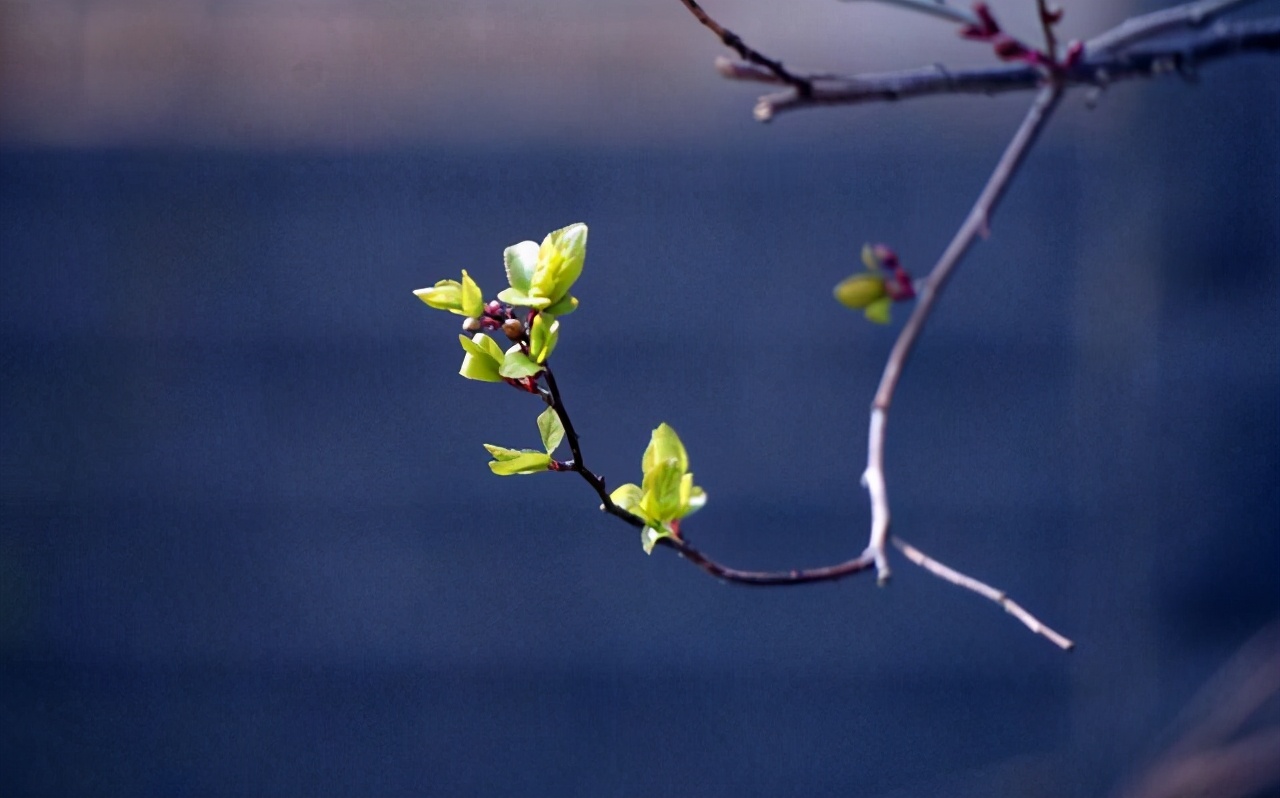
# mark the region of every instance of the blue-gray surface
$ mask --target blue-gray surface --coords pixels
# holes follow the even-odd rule
[[[1161,731],[1212,669],[1280,609],[1280,381],[1276,299],[1280,244],[1280,109],[1273,77],[1223,68],[1240,92],[1161,86],[1117,97],[1145,112],[1104,135],[1053,130],[1020,178],[994,230],[962,268],[907,373],[890,429],[889,465],[897,531],[929,552],[1000,586],[1081,643],[1065,656],[988,604],[902,564],[887,590],[862,577],[833,585],[771,591],[724,587],[663,552],[645,558],[632,530],[600,515],[586,485],[565,475],[501,480],[488,474],[480,442],[533,446],[536,402],[511,390],[457,379],[456,318],[426,310],[409,291],[467,267],[491,293],[500,286],[500,247],[579,219],[593,228],[580,312],[567,319],[556,368],[593,465],[616,483],[635,478],[649,428],[664,419],[680,430],[711,503],[688,527],[703,549],[744,568],[821,564],[856,553],[866,533],[866,500],[858,484],[869,398],[892,335],[839,310],[828,297],[866,239],[888,240],[921,272],[961,217],[1001,144],[926,130],[789,147],[783,123],[747,142],[637,151],[461,150],[356,156],[218,154],[187,151],[10,151],[0,154],[3,408],[0,574],[0,794],[523,795],[1099,794],[1158,750]],[[1018,102],[991,104],[1012,126]]]

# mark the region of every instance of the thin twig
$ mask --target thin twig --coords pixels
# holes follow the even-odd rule
[[[975,25],[979,23],[978,18],[970,12],[951,6],[940,0],[871,0],[883,4],[895,6],[945,20],[967,25]]]
[[[734,50],[744,61],[761,66],[782,83],[790,85],[799,97],[807,97],[812,91],[812,85],[808,79],[793,74],[784,67],[781,62],[770,58],[750,47],[735,33],[725,28],[708,15],[695,0],[681,0],[684,6],[697,18],[699,22],[713,32],[724,45]]]
[[[1050,9],[1047,0],[1036,0],[1038,16],[1045,42],[1045,52],[1051,62],[1057,63],[1057,40],[1053,29],[1062,15],[1061,8]]]
[[[862,479],[872,501],[872,522],[868,549],[877,557],[879,581],[889,578],[889,569],[883,553],[889,534],[891,516],[883,463],[885,431],[893,397],[904,367],[947,281],[960,261],[978,237],[986,235],[990,218],[1024,159],[1057,105],[1063,93],[1062,85],[1052,80],[1040,92],[1001,158],[970,212],[946,249],[925,280],[912,313],[899,335],[888,358],[872,404],[868,440],[868,463]]]
[[[937,65],[883,73],[843,76],[824,74],[807,75],[813,91],[803,98],[790,90],[761,97],[753,110],[757,119],[765,122],[783,112],[807,108],[889,101],[945,94],[977,94],[988,95],[1035,89],[1044,82],[1044,71],[1023,63],[965,70],[949,70]],[[1168,74],[1186,74],[1187,70],[1221,59],[1250,52],[1280,52],[1280,17],[1229,23],[1221,22],[1198,32],[1137,44],[1120,51],[1087,51],[1083,58],[1055,76],[1067,87],[1102,88],[1126,79],[1157,77]],[[734,79],[777,84],[772,74],[746,63],[719,58],[715,66],[723,76]]]
[[[1071,650],[1075,646],[1074,642],[1044,624],[1003,592],[951,568],[929,557],[897,536],[891,536],[891,542],[912,562],[947,582],[971,591],[998,604],[1028,627],[1032,632],[1043,636],[1064,650]]]
[[[1132,18],[1088,41],[1085,46],[1086,54],[1113,52],[1139,41],[1157,36],[1172,30],[1200,27],[1218,17],[1257,1],[1253,0],[1200,0]]]
[[[592,488],[601,500],[601,509],[638,529],[643,529],[646,525],[643,519],[616,505],[608,492],[604,479],[586,468],[580,445],[580,440],[565,406],[553,373],[549,366],[545,366],[540,376],[546,379],[547,391],[541,395],[544,400],[558,415],[565,432],[565,438],[573,455],[573,460],[568,463],[569,470],[578,473]]]

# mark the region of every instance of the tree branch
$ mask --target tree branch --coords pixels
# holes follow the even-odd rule
[[[697,18],[699,22],[713,32],[724,45],[734,50],[744,61],[762,68],[777,81],[790,85],[798,96],[807,97],[812,91],[812,85],[808,79],[795,75],[784,68],[781,62],[766,56],[750,47],[735,33],[723,27],[706,13],[695,0],[681,0],[684,6]]]
[[[672,549],[684,559],[712,576],[732,583],[750,586],[783,586],[835,581],[874,568],[888,574],[883,548],[868,547],[858,557],[832,565],[813,568],[776,571],[757,571],[737,569],[718,562],[695,547],[683,536],[659,538],[657,545]],[[536,391],[546,404],[554,409],[560,419],[573,459],[552,469],[576,472],[586,481],[601,500],[601,509],[637,529],[647,526],[643,519],[619,507],[612,501],[603,478],[585,467],[579,436],[570,418],[557,382],[549,366],[545,366],[539,378],[546,380],[546,388]],[[977,593],[1001,605],[1035,632],[1044,636],[1065,650],[1071,649],[1074,643],[1044,625],[1004,593],[935,560],[895,537],[894,542],[909,559],[948,582]]]
[[[1129,19],[1112,29],[1090,40],[1085,46],[1086,52],[1093,53],[1112,52],[1141,40],[1153,37],[1172,30],[1201,27],[1220,16],[1250,4],[1258,0],[1199,0],[1170,8],[1164,9]]]
[[[947,281],[960,261],[978,237],[987,234],[989,220],[1021,164],[1063,95],[1063,86],[1051,81],[1039,94],[1005,151],[969,214],[936,264],[923,283],[913,312],[900,333],[888,358],[872,405],[868,441],[868,463],[862,480],[872,499],[872,526],[869,547],[882,561],[890,526],[890,511],[883,465],[884,440],[889,410],[903,369]],[[890,577],[887,563],[878,567],[881,582]]]
[[[1019,64],[953,71],[937,65],[890,72],[845,76],[821,73],[804,76],[810,81],[811,93],[802,97],[792,90],[761,96],[754,109],[755,118],[765,122],[783,112],[807,108],[899,100],[945,94],[976,94],[989,95],[1034,89],[1044,83],[1044,71],[1031,65]],[[1104,88],[1121,80],[1187,73],[1196,67],[1224,58],[1251,52],[1280,52],[1280,18],[1218,23],[1198,32],[1136,44],[1120,51],[1087,45],[1083,57],[1075,64],[1064,68],[1058,77],[1066,87]],[[719,72],[727,78],[777,84],[774,76],[751,65],[722,58],[715,63]]]
[[[912,562],[947,582],[971,591],[998,604],[1028,627],[1032,632],[1043,636],[1064,650],[1071,650],[1075,646],[1074,642],[1044,624],[1003,592],[969,576],[963,574],[929,557],[897,536],[891,536],[892,543]]]

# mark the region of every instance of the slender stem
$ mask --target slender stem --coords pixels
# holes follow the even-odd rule
[[[892,543],[914,563],[947,582],[971,591],[998,604],[1024,624],[1034,633],[1043,636],[1065,651],[1074,649],[1074,642],[1044,624],[1020,605],[1008,597],[1004,592],[974,578],[961,573],[929,557],[897,536],[891,536]]]
[[[1057,63],[1057,40],[1053,29],[1061,13],[1061,9],[1050,9],[1047,0],[1036,0],[1038,17],[1040,22],[1045,42],[1045,51],[1051,63]]]
[[[684,558],[715,577],[739,584],[751,586],[771,586],[796,585],[827,581],[833,581],[870,569],[874,563],[873,557],[865,552],[857,558],[830,566],[782,571],[745,571],[724,566],[712,560],[683,540],[668,537],[659,540],[657,545],[664,545],[675,550]]]
[[[682,4],[690,11],[701,24],[713,32],[724,45],[734,50],[743,60],[763,67],[781,82],[792,86],[799,96],[807,96],[813,91],[810,80],[798,76],[786,69],[781,62],[766,56],[750,47],[735,33],[725,28],[708,15],[695,0],[681,0]]]
[[[565,435],[574,459],[568,464],[571,471],[578,473],[594,490],[602,502],[601,506],[604,511],[619,518],[634,527],[641,529],[646,525],[644,520],[616,505],[609,495],[604,479],[586,468],[580,445],[580,440],[565,406],[553,373],[549,366],[545,366],[542,375],[547,383],[547,391],[540,395],[557,414],[565,431]]]
[[[1181,28],[1202,26],[1216,18],[1257,1],[1253,0],[1199,0],[1132,18],[1088,41],[1085,46],[1086,52],[1091,55],[1097,53],[1113,52],[1139,41]]]
[[[813,91],[804,98],[789,90],[760,97],[753,112],[758,120],[768,121],[780,113],[807,108],[892,101],[946,94],[978,94],[987,95],[1035,89],[1044,82],[1044,71],[1024,63],[954,71],[935,65],[883,73],[842,76],[827,74],[808,75]],[[1123,49],[1089,47],[1080,61],[1059,71],[1055,77],[1068,87],[1104,88],[1121,80],[1184,74],[1186,69],[1249,52],[1280,52],[1280,17],[1227,23],[1221,22],[1201,31],[1137,43]],[[779,82],[771,73],[749,64],[720,58],[716,64],[718,71],[727,78],[775,84]]]
[[[877,556],[878,581],[886,581],[890,574],[884,552],[889,533],[891,516],[883,463],[884,444],[889,411],[904,367],[947,281],[963,257],[979,236],[987,235],[989,221],[1015,174],[1062,96],[1063,88],[1059,82],[1051,81],[1042,89],[1005,151],[969,214],[932,270],[925,280],[912,313],[898,337],[888,358],[872,405],[868,438],[868,461],[862,480],[870,495],[872,523],[868,549]]]
[[[980,24],[978,18],[970,12],[947,5],[943,0],[877,0],[883,4],[895,6],[952,22],[957,22],[964,25],[975,25]]]

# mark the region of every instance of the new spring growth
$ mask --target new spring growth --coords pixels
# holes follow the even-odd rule
[[[469,379],[488,382],[506,382],[527,391],[537,392],[534,383],[558,343],[560,326],[557,316],[569,313],[577,308],[579,301],[568,292],[581,274],[584,265],[588,227],[577,222],[548,234],[540,245],[532,241],[525,241],[509,247],[504,251],[504,265],[509,285],[495,299],[485,302],[483,292],[465,269],[460,280],[443,280],[413,293],[429,306],[466,317],[460,342],[465,354],[459,373]],[[487,333],[500,329],[513,344],[504,351]],[[515,307],[529,308],[527,319],[523,322],[514,311]]]
[[[642,485],[630,483],[621,486],[610,495],[611,500],[621,508],[643,519],[646,525],[642,532],[642,545],[649,554],[660,539],[670,537],[679,538],[679,520],[702,507],[706,501],[706,493],[693,483],[693,475],[688,470],[688,459],[686,451],[676,432],[668,425],[664,423],[653,431],[650,442],[642,458]]]
[[[890,310],[893,303],[914,299],[915,291],[911,277],[901,265],[895,252],[884,244],[868,245],[862,248],[862,261],[867,271],[848,277],[835,287],[833,293],[837,301],[850,308],[863,310],[866,318],[876,323],[887,324],[890,320]]]
[[[465,354],[459,373],[465,378],[486,382],[505,382],[530,393],[540,393],[551,405],[556,403],[554,388],[543,388],[539,383],[560,337],[560,316],[572,312],[579,303],[569,292],[583,270],[588,226],[579,222],[552,232],[539,244],[527,240],[504,250],[504,264],[509,286],[488,302],[465,270],[461,281],[445,280],[414,292],[427,305],[466,317],[459,340]],[[663,538],[679,538],[679,520],[703,506],[706,492],[694,485],[685,448],[673,429],[665,423],[655,429],[642,458],[642,485],[625,484],[610,495],[612,502],[645,522],[641,543],[647,553]],[[563,422],[553,405],[536,418],[543,449],[512,449],[492,444],[483,444],[492,458],[488,464],[492,472],[502,476],[580,470],[580,463],[555,461],[552,456],[567,434]],[[500,332],[512,345],[504,351],[491,335]]]
[[[1058,73],[1075,65],[1083,54],[1083,44],[1074,40],[1068,47],[1065,57],[1060,61],[1056,61],[1053,53],[1031,47],[1004,31],[986,3],[978,2],[972,7],[978,23],[963,26],[959,34],[966,39],[990,43],[997,57],[1004,61],[1025,63],[1029,65],[1039,67],[1052,73]],[[1063,9],[1045,6],[1041,22],[1048,30],[1059,23],[1063,15]]]

